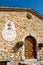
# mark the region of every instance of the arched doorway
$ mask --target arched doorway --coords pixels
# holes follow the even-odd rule
[[[36,59],[37,57],[37,53],[36,48],[37,48],[36,39],[32,36],[28,36],[25,38],[24,47],[24,53],[25,59],[33,59],[31,58],[35,59],[34,58]]]

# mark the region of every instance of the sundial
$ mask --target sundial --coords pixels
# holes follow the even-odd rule
[[[6,22],[3,28],[2,35],[3,38],[8,41],[12,41],[16,38],[16,34],[14,22],[13,22],[9,20],[7,21]]]

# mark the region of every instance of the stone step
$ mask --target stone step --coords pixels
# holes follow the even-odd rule
[[[23,62],[20,63],[23,65],[23,64],[30,65],[40,65],[40,63],[41,62],[37,61],[37,59],[28,59]]]

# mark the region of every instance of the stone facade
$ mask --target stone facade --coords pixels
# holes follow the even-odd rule
[[[10,65],[18,65],[19,62],[20,62],[21,55],[22,54],[21,51],[22,49],[21,48],[18,50],[18,52],[14,53],[14,51],[13,49],[18,41],[23,41],[23,43],[26,36],[31,35],[34,36],[37,42],[38,45],[39,43],[43,43],[43,20],[34,15],[33,13],[30,12],[24,11],[23,12],[22,11],[0,11],[0,58],[4,58],[5,60],[6,58],[10,60]],[[16,37],[15,40],[12,41],[10,42],[3,39],[3,37],[2,37],[2,30],[3,30],[4,25],[6,23],[7,20],[13,21],[12,22],[14,22],[15,28],[17,29],[15,30],[17,35]],[[27,16],[25,15],[30,14],[32,18],[28,19]],[[43,51],[42,50],[40,51],[42,53],[42,57],[43,57]],[[43,61],[43,58],[42,58]],[[21,53],[21,54],[20,53]]]

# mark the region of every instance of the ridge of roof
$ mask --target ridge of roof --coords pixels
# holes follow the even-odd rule
[[[17,7],[10,7],[4,6],[0,6],[0,11],[19,11],[23,12],[24,11],[25,12],[26,11],[31,13],[36,16],[42,20],[43,20],[43,16],[38,12],[31,8],[27,8]]]

